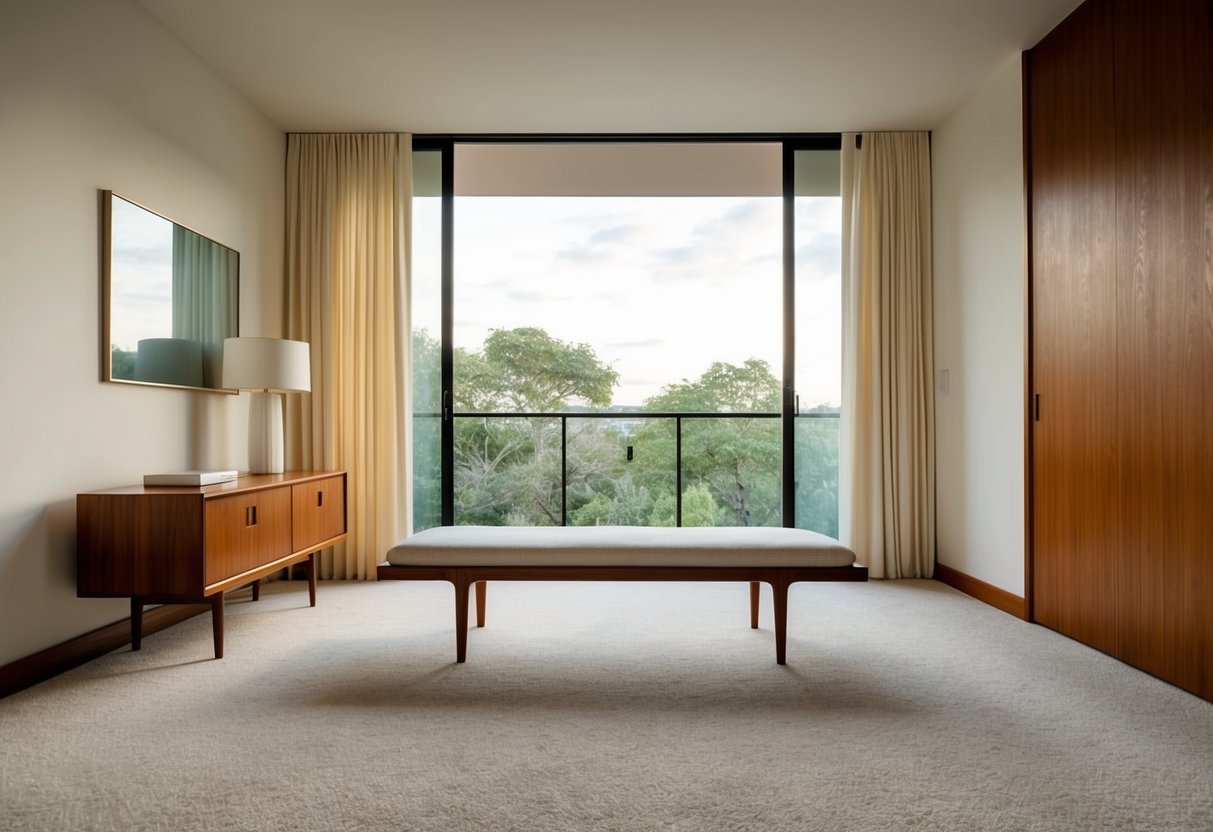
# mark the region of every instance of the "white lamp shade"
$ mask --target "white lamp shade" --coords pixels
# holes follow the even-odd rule
[[[310,392],[310,361],[309,344],[305,342],[261,337],[239,337],[224,339],[223,370],[223,387],[230,389],[287,392]]]

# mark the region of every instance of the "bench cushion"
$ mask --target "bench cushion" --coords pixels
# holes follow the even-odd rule
[[[698,567],[837,567],[854,565],[855,553],[832,538],[805,530],[781,528],[729,527],[687,528],[615,526],[581,527],[514,527],[456,526],[427,529],[403,540],[388,552],[387,562],[401,566],[567,566]]]

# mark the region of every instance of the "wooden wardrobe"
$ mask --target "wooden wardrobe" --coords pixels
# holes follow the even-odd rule
[[[1213,2],[1209,0],[1089,0],[1025,55],[1025,122],[1029,255],[1029,600],[1032,619],[1213,701]]]

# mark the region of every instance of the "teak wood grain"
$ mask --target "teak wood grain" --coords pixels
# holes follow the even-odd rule
[[[1116,595],[1117,490],[1115,188],[1114,100],[1111,5],[1098,0],[1082,6],[1029,53],[1030,172],[1033,296],[1033,377],[1040,415],[1033,425],[1033,603],[1035,620],[1110,653],[1116,648],[1115,619],[1107,614],[1108,599]]]
[[[1042,412],[1032,428],[1033,611],[1035,619],[1204,697],[1213,700],[1213,377],[1213,5],[1207,0],[1089,0],[1028,54],[1026,100],[1031,221],[1032,373]]]
[[[489,580],[533,581],[742,581],[750,583],[751,624],[756,627],[758,608],[757,582],[767,582],[772,588],[777,664],[786,664],[787,593],[792,583],[828,581],[857,582],[868,581],[868,568],[860,565],[837,567],[783,567],[743,566],[739,567],[543,566],[418,566],[382,564],[377,569],[378,580],[438,580],[451,582],[455,593],[456,661],[462,664],[466,659],[468,609],[468,597],[472,584],[477,586],[477,626],[485,626],[485,582]]]
[[[1118,338],[1121,499],[1120,600],[1117,604],[1118,655],[1141,669],[1213,698],[1213,571],[1213,251],[1213,5],[1207,0],[1170,0],[1166,3],[1118,0],[1115,9],[1117,194]]]
[[[337,476],[295,485],[291,487],[293,541],[296,549],[320,543],[342,533],[345,527],[345,477]]]
[[[207,501],[205,508],[206,561],[205,582],[209,585],[248,571],[292,552],[292,486],[221,497]]]
[[[294,472],[275,475],[254,475],[213,486],[154,488],[135,486],[81,494],[77,497],[78,539],[78,594],[83,597],[127,597],[131,599],[131,634],[133,649],[139,649],[143,606],[154,603],[206,603],[211,605],[216,658],[223,656],[223,593],[253,582],[254,600],[259,596],[257,581],[297,562],[306,562],[310,604],[315,605],[315,552],[346,538],[345,475],[341,472]]]
[[[118,597],[153,594],[189,594],[203,583],[203,525],[202,496],[195,494],[151,494],[137,500],[121,494],[81,494],[77,501],[77,590],[80,597]]]

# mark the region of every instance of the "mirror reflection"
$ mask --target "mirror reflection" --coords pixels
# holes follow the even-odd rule
[[[216,389],[220,388],[223,339],[238,336],[239,253],[113,193],[105,192],[106,275],[108,368],[107,380]]]

